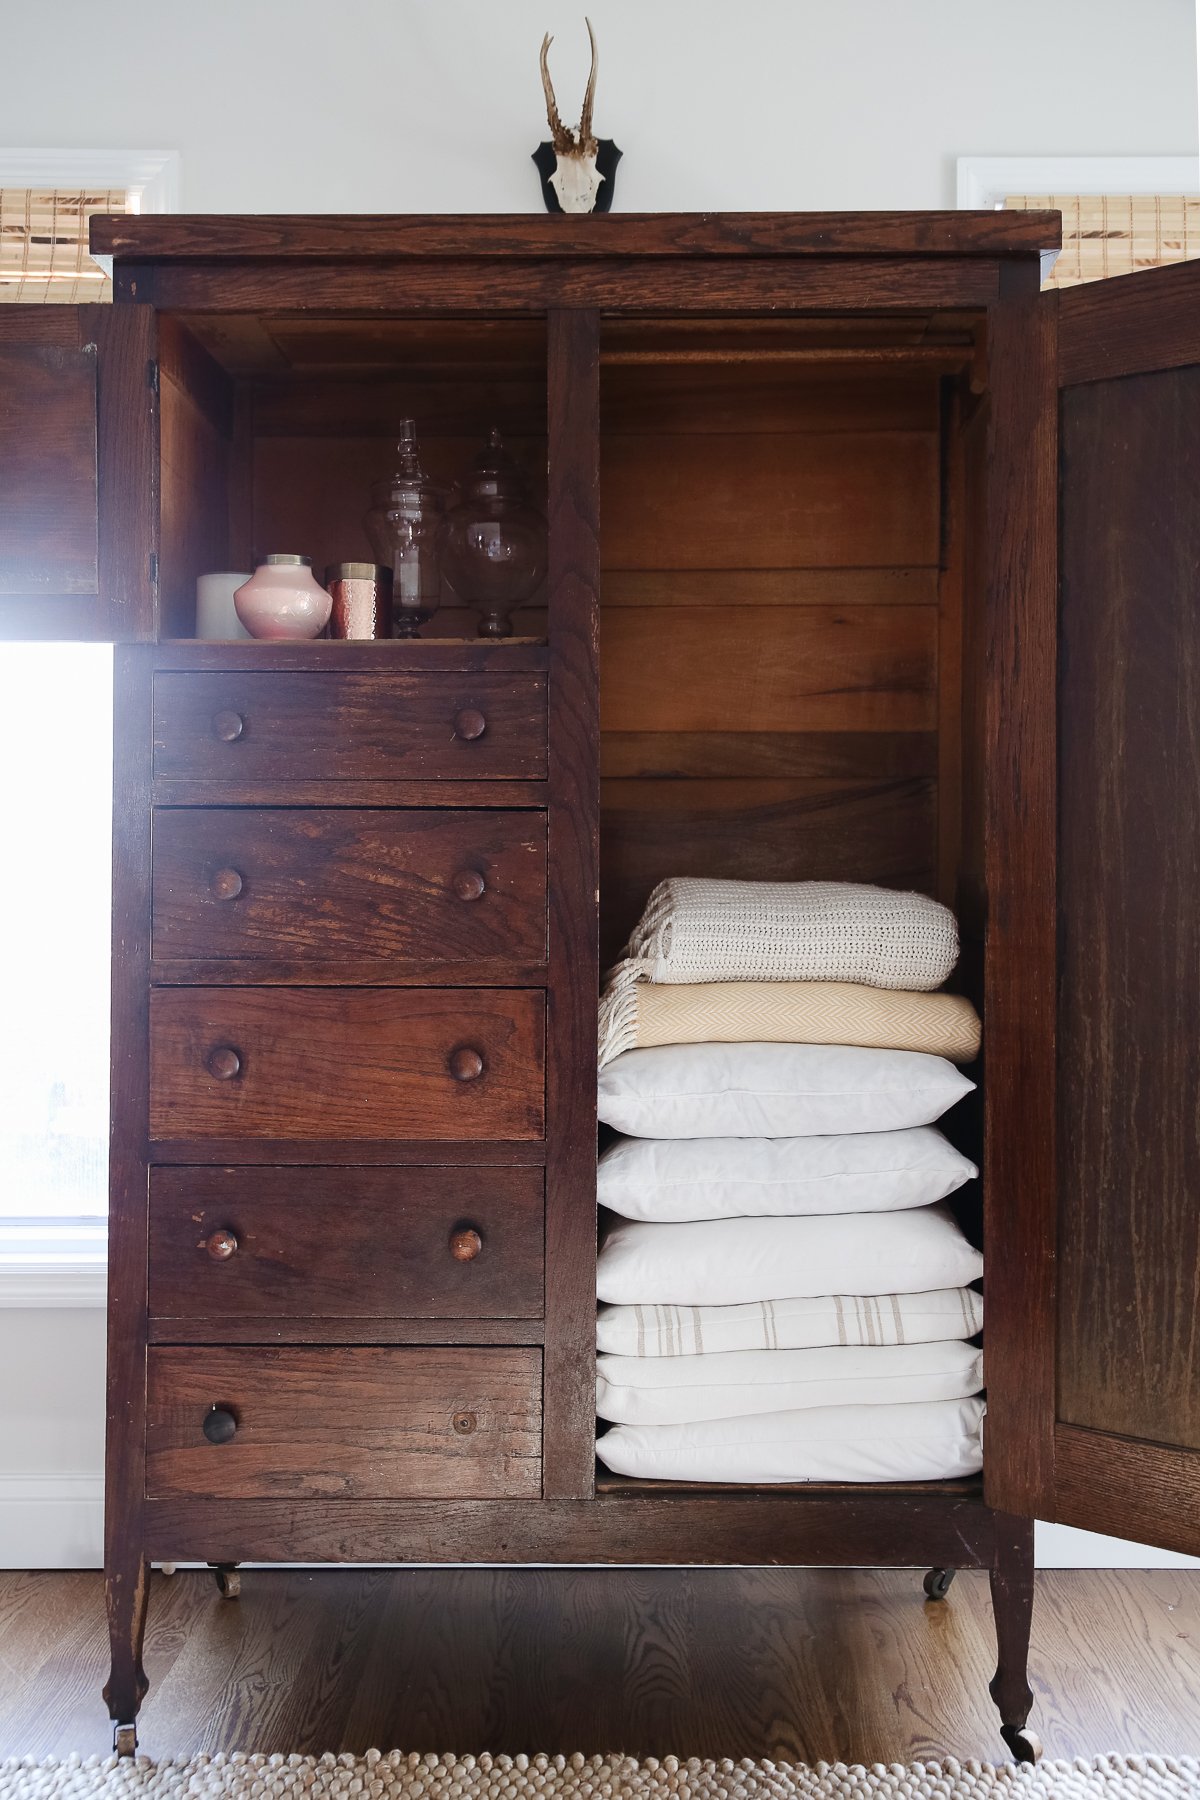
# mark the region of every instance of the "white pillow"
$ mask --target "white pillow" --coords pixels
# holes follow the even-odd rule
[[[925,1053],[846,1046],[767,1043],[701,1043],[632,1049],[619,1055],[599,1073],[599,1120],[631,1136],[659,1138],[778,1137],[889,1131],[932,1123],[975,1085],[948,1061]]]
[[[846,1405],[899,1404],[961,1399],[978,1393],[982,1386],[982,1351],[964,1342],[864,1347],[837,1346],[817,1349],[745,1351],[676,1358],[599,1356],[597,1366],[597,1414],[604,1420],[629,1424],[681,1424],[804,1408]]]
[[[729,1305],[813,1295],[876,1295],[965,1286],[981,1276],[984,1261],[945,1207],[935,1206],[884,1214],[738,1219],[674,1223],[617,1221],[607,1233],[598,1258],[597,1293],[600,1301],[622,1304]]]
[[[679,1481],[755,1484],[815,1482],[913,1482],[964,1477],[981,1470],[983,1401],[977,1399],[891,1406],[879,1405],[826,1407],[674,1426],[617,1426],[599,1436],[596,1455],[613,1473],[640,1478]]]
[[[920,1126],[905,1130],[778,1138],[707,1137],[687,1139],[621,1138],[601,1155],[598,1171],[599,1204],[629,1219],[669,1221],[751,1216],[859,1213],[907,1209],[941,1200],[979,1173],[975,1165],[958,1152],[935,1126]]]
[[[891,1294],[871,1297],[831,1295],[721,1306],[627,1305],[600,1306],[597,1323],[597,1345],[599,1352],[636,1358],[692,1356],[729,1351],[800,1349],[841,1345],[864,1346],[968,1339],[982,1330],[983,1297],[969,1287],[912,1294]]]

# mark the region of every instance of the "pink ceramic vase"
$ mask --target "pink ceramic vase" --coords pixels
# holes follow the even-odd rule
[[[253,638],[263,640],[308,640],[318,637],[329,621],[332,608],[331,596],[312,576],[310,558],[291,554],[275,554],[267,557],[235,594],[234,602],[238,618]]]

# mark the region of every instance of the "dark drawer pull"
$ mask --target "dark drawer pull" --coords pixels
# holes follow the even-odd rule
[[[473,1412],[464,1411],[455,1413],[452,1417],[453,1430],[460,1435],[469,1435],[475,1431],[477,1424],[477,1417]]]
[[[230,901],[236,899],[243,891],[243,879],[239,871],[231,867],[217,869],[212,878],[211,890],[215,898],[220,901]]]
[[[472,869],[464,869],[456,872],[452,878],[452,887],[456,897],[465,902],[475,901],[484,895],[486,884],[483,875]]]
[[[480,1052],[471,1046],[459,1046],[450,1053],[448,1060],[449,1072],[455,1080],[464,1082],[480,1078],[484,1069],[484,1061]]]
[[[214,1405],[204,1419],[202,1425],[203,1434],[210,1443],[217,1445],[224,1444],[232,1441],[236,1434],[238,1422],[235,1414],[230,1409]]]
[[[243,735],[245,724],[243,717],[233,710],[222,710],[215,714],[212,721],[213,730],[216,737],[222,742],[234,742]]]
[[[464,708],[457,713],[454,722],[455,736],[467,741],[474,741],[483,736],[487,727],[486,716],[476,708]]]
[[[230,1046],[219,1046],[210,1051],[206,1060],[206,1065],[210,1073],[215,1079],[228,1080],[237,1076],[241,1069],[241,1060],[237,1050]]]
[[[480,1253],[483,1247],[481,1235],[474,1228],[465,1228],[455,1231],[450,1237],[449,1246],[452,1257],[458,1262],[468,1262],[474,1260]]]
[[[214,1260],[220,1262],[227,1261],[237,1253],[239,1246],[238,1239],[233,1233],[226,1230],[216,1230],[208,1238],[201,1240],[197,1247],[205,1252]]]

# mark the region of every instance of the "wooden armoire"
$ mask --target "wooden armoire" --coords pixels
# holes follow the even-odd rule
[[[990,1567],[1000,1655],[993,1691],[1011,1750],[1032,1757],[1027,1676],[1034,1516],[1193,1552],[1200,1550],[1200,796],[1200,267],[1190,264],[1043,294],[1038,257],[1058,244],[1057,214],[601,216],[597,217],[110,217],[93,222],[93,248],[114,262],[112,307],[0,308],[0,619],[10,634],[117,642],[107,1578],[117,1747],[133,1751],[151,1561],[260,1561],[885,1564]],[[594,1423],[596,984],[655,882],[667,874],[850,879],[926,890],[956,907],[964,942],[960,978],[985,1017],[978,1103],[954,1124],[983,1166],[961,1214],[986,1251],[984,1475],[913,1487],[701,1488],[598,1477]],[[434,474],[453,478],[495,424],[522,460],[549,519],[549,576],[508,641],[484,642],[452,593],[419,642],[195,643],[195,577],[285,551],[325,564],[368,555],[361,519],[401,417],[415,417]]]

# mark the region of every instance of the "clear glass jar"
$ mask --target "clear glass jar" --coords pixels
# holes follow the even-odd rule
[[[441,574],[439,532],[445,509],[444,493],[423,468],[418,451],[415,422],[409,418],[401,422],[395,472],[375,484],[371,491],[372,504],[364,518],[364,527],[378,563],[392,570],[392,633],[397,638],[417,637],[420,626],[436,613],[441,600]]]
[[[499,430],[495,427],[461,483],[461,500],[446,517],[442,536],[444,573],[457,594],[480,613],[479,636],[502,638],[512,635],[511,613],[530,599],[546,573],[547,520],[530,501],[521,472],[504,447]]]

